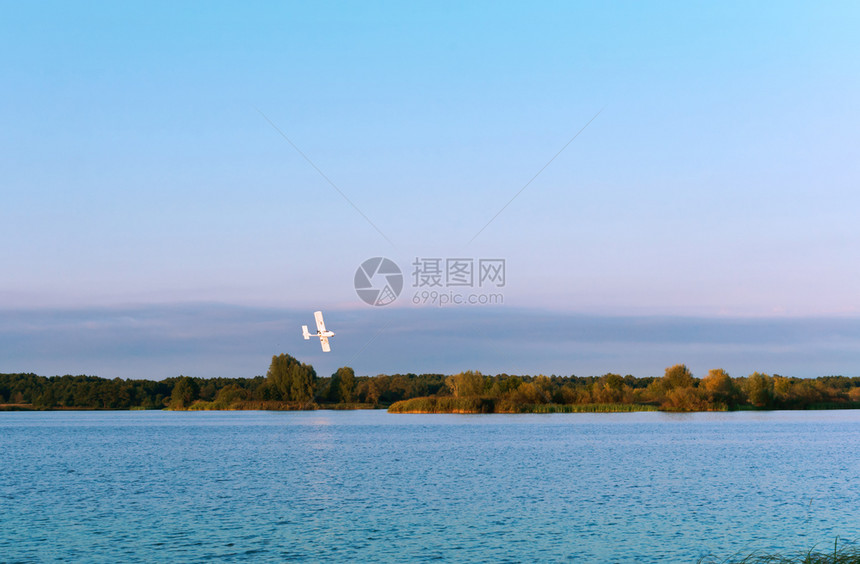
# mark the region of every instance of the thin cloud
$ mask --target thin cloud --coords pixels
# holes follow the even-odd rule
[[[860,361],[860,319],[749,319],[654,317],[608,317],[564,314],[508,308],[422,308],[333,310],[326,316],[336,334],[331,355],[322,353],[302,339],[299,327],[311,317],[311,312],[288,309],[243,307],[218,304],[195,304],[108,308],[0,311],[0,372],[31,371],[45,375],[81,373],[110,377],[159,379],[182,374],[205,377],[251,377],[265,373],[271,355],[286,352],[314,365],[321,377],[348,363],[360,374],[443,372],[476,369],[491,373],[596,375],[611,371],[658,377],[666,366],[684,361],[701,377],[709,368],[722,367],[738,377],[757,370],[796,376],[814,376],[850,372]]]

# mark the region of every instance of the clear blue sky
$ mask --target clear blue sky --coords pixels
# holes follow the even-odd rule
[[[210,303],[278,310],[377,310],[358,301],[352,286],[354,270],[367,257],[387,255],[406,268],[415,257],[504,257],[508,262],[503,312],[530,309],[602,316],[693,316],[699,318],[860,317],[860,228],[856,219],[860,200],[860,10],[854,2],[749,2],[365,3],[91,3],[29,2],[0,4],[0,310],[113,308]],[[394,244],[387,242],[265,119],[274,122]],[[469,245],[468,241],[600,110],[598,117]],[[14,327],[1,334],[11,355]],[[30,369],[24,357],[4,369]],[[392,308],[412,307],[403,299]]]

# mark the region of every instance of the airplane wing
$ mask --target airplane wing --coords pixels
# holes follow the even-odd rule
[[[324,332],[326,331],[323,319],[322,311],[315,311],[314,314],[318,331],[320,332]]]
[[[330,352],[331,350],[329,342],[328,337],[320,337],[321,344],[323,353],[324,352]]]

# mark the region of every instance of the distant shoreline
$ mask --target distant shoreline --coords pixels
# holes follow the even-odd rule
[[[822,404],[797,408],[776,407],[772,408],[741,406],[731,409],[727,407],[702,409],[682,410],[667,409],[653,404],[601,403],[577,404],[513,404],[495,401],[491,398],[426,397],[400,401],[388,407],[388,413],[405,414],[542,414],[565,413],[624,413],[637,412],[696,413],[750,411],[820,411],[860,409],[860,402]]]
[[[859,409],[860,405],[860,377],[830,376],[808,379],[758,373],[733,378],[723,369],[713,369],[699,379],[683,364],[668,367],[662,377],[638,377],[608,373],[601,376],[548,376],[486,375],[472,370],[453,375],[433,374],[355,375],[352,368],[342,367],[329,377],[318,377],[312,367],[284,354],[274,357],[266,376],[247,378],[201,378],[182,376],[157,381],[110,379],[87,375],[45,377],[30,373],[0,374],[0,411],[154,410],[165,409],[180,411],[211,410],[250,410],[283,411],[330,409],[387,409],[392,413],[579,413],[651,411],[679,412]]]
[[[500,410],[477,407],[468,407],[449,405],[443,400],[470,399],[462,398],[439,397],[441,398],[416,398],[395,403],[390,406],[356,406],[352,404],[315,404],[311,407],[277,406],[234,406],[222,408],[200,407],[192,406],[188,408],[144,408],[54,407],[50,408],[34,406],[30,404],[0,404],[0,412],[118,412],[151,411],[186,412],[267,411],[347,411],[382,410],[394,414],[457,414],[470,415],[493,414],[562,414],[585,413],[626,413],[649,412],[678,413],[678,411],[663,409],[657,406],[644,404],[542,404],[520,405],[513,409],[502,408]],[[835,411],[860,409],[860,403],[848,404],[830,404],[818,406],[798,408],[755,408],[746,406],[735,409],[718,409],[686,410],[681,413],[743,412],[804,411]],[[417,407],[414,400],[437,400],[432,407]]]
[[[77,406],[67,407],[62,406],[52,407],[37,406],[32,404],[0,404],[0,412],[23,411],[36,412],[63,411],[169,411],[182,412],[211,411],[307,411],[330,410],[341,411],[364,410],[385,410],[389,406],[380,406],[348,404],[313,404],[309,407],[292,405],[287,402],[246,402],[252,405],[232,405],[225,407],[211,407],[204,404],[211,402],[201,402],[185,408],[155,407],[127,407],[114,408]]]

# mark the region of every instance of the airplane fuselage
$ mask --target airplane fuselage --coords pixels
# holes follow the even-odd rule
[[[316,311],[314,314],[318,331],[314,334],[310,333],[306,325],[302,325],[302,333],[305,340],[308,340],[312,337],[319,337],[323,352],[330,352],[330,345],[328,339],[336,334],[334,332],[326,329],[321,311]]]

